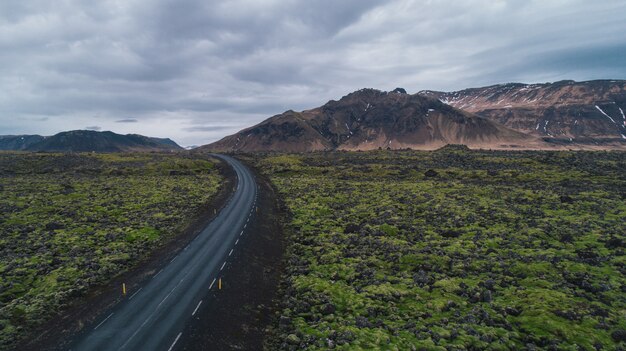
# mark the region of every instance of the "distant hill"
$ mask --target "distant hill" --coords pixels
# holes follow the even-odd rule
[[[153,138],[135,134],[120,135],[109,131],[101,132],[85,130],[76,130],[72,131],[62,132],[52,136],[46,137],[37,135],[21,136],[0,136],[0,145],[3,150],[17,150],[34,151],[57,152],[111,152],[134,151],[161,151],[184,150],[171,139],[163,138]]]
[[[581,82],[567,80],[553,83],[533,84],[510,83],[479,88],[472,88],[454,92],[422,91],[418,93],[424,96],[436,98],[451,106],[489,119],[521,132],[554,140],[567,140],[577,143],[626,145],[626,80],[600,80]]]
[[[27,149],[30,146],[37,143],[42,141],[45,137],[38,135],[0,135],[0,150],[8,150],[19,151]]]
[[[495,148],[526,148],[549,147],[539,139],[511,129],[489,120],[455,108],[436,99],[416,94],[412,95],[406,93],[404,89],[399,88],[389,93],[372,89],[363,89],[345,96],[338,101],[331,101],[320,107],[300,112],[290,111],[272,117],[254,126],[200,148],[201,150],[224,151],[288,151],[295,152],[329,150],[369,150],[381,148],[400,149],[406,148],[419,149],[435,149],[448,144],[463,144],[472,147]]]

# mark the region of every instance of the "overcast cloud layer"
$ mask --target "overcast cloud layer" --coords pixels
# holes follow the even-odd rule
[[[453,90],[513,81],[540,82],[573,79],[626,79],[626,1],[502,0],[411,1],[343,0],[238,0],[218,1],[196,0],[23,0],[0,2],[0,134],[49,134],[72,129],[94,129],[172,138],[183,145],[205,144],[288,109],[300,110],[315,107],[360,88],[369,87],[387,90],[403,86],[410,94],[422,89]]]

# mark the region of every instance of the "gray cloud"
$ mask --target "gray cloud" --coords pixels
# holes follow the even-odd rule
[[[96,131],[101,131],[102,129],[101,127],[97,126],[88,126],[83,129],[87,130]]]
[[[451,6],[449,1],[384,0],[265,0],[155,0],[101,1],[73,0],[62,2],[30,0],[0,2],[0,109],[0,134],[35,133],[48,135],[89,125],[122,133],[137,133],[172,138],[184,145],[204,144],[286,110],[311,108],[360,88],[371,87],[388,90],[400,85],[411,92],[423,89],[451,90],[510,81],[540,82],[568,79],[626,78],[625,54],[626,4],[622,1],[591,2],[582,0],[544,1],[508,0],[458,0]]]
[[[191,127],[187,127],[183,129],[184,131],[193,132],[212,132],[216,131],[229,130],[234,128],[231,126],[193,126]]]

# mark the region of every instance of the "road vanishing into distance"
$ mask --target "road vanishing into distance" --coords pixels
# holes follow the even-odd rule
[[[131,351],[144,350],[156,351],[161,350],[173,350],[182,334],[185,322],[194,316],[211,290],[217,289],[220,275],[245,232],[250,218],[256,206],[257,188],[253,175],[246,167],[232,157],[221,155],[214,155],[224,160],[235,170],[238,180],[236,189],[227,204],[207,227],[203,229],[191,243],[142,286],[134,291],[128,291],[127,296],[121,303],[105,313],[81,334],[69,349],[73,351],[92,350],[127,350]]]

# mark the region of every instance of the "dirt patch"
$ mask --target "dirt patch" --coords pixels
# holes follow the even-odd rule
[[[278,201],[270,181],[248,166],[255,174],[259,187],[258,210],[252,218],[242,241],[222,274],[222,289],[213,291],[195,317],[186,327],[176,349],[185,350],[261,350],[270,326],[274,321],[277,302],[279,281],[284,270],[283,258],[285,245],[281,223],[284,213],[283,208]]]
[[[131,293],[146,280],[161,268],[193,239],[214,217],[226,203],[233,191],[236,180],[235,174],[230,166],[221,160],[217,166],[226,183],[220,190],[217,195],[192,218],[180,235],[175,236],[154,251],[147,257],[137,263],[134,268],[112,279],[107,285],[93,287],[86,295],[75,300],[58,316],[48,321],[38,328],[17,345],[16,350],[60,350],[67,346],[72,336],[99,316],[105,311],[121,301],[123,297],[121,290],[122,283],[126,284],[127,292]]]

